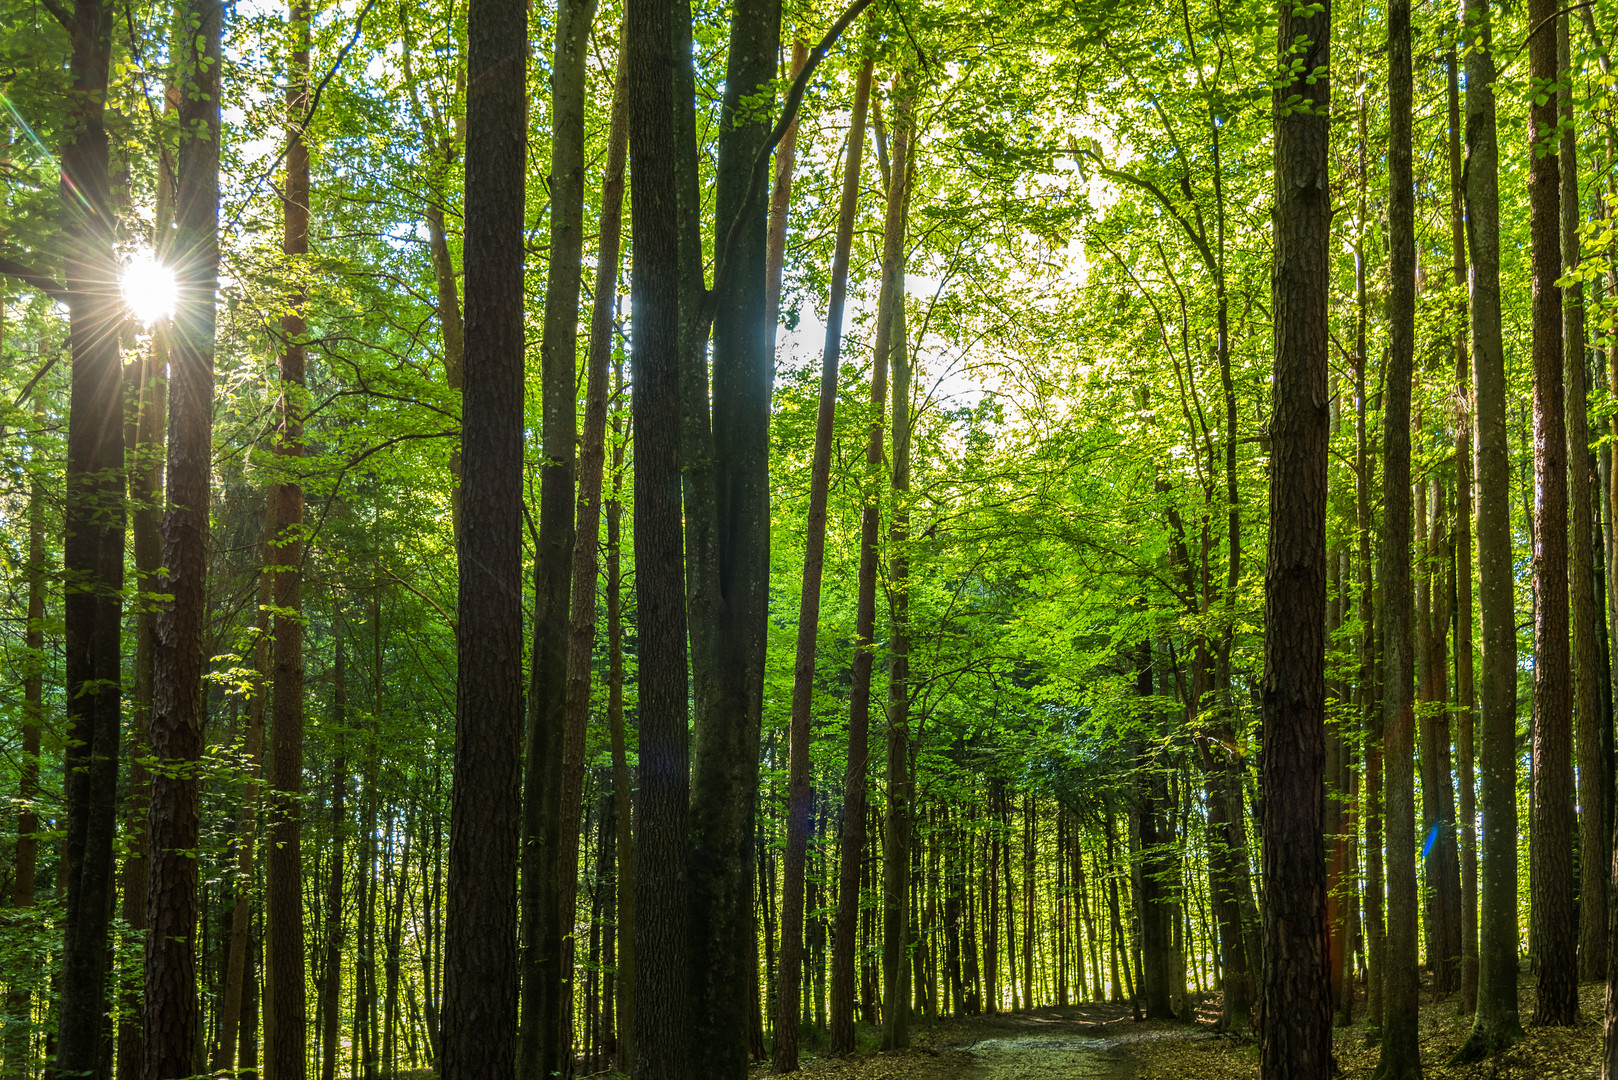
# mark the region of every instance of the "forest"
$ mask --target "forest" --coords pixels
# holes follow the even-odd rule
[[[415,0],[0,0],[0,1080],[730,1080],[795,1072],[850,1080],[1618,1077],[1618,470],[1617,0]]]

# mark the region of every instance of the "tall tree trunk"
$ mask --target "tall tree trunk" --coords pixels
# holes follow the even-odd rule
[[[516,882],[520,825],[519,768],[523,721],[520,510],[522,504],[524,332],[523,273],[527,111],[527,6],[519,0],[472,0],[468,10],[468,84],[479,89],[468,98],[466,201],[466,350],[462,412],[462,516],[458,547],[457,691],[455,760],[449,853],[440,1074],[448,1080],[509,1080],[514,1071],[517,1017]]]
[[[1542,91],[1529,109],[1529,134],[1532,160],[1528,181],[1532,274],[1534,481],[1535,678],[1531,844],[1532,907],[1538,979],[1534,1024],[1569,1025],[1577,1018],[1576,920],[1572,858],[1574,828],[1571,695],[1569,654],[1568,463],[1564,389],[1561,291],[1555,284],[1561,272],[1557,103],[1553,92]],[[1558,75],[1554,2],[1534,0],[1528,6],[1529,25],[1541,27],[1528,40],[1530,77],[1541,87],[1553,87]]]
[[[711,442],[686,446],[687,467],[696,466],[686,520],[705,519],[692,525],[691,625],[694,715],[690,810],[691,1067],[695,1074],[720,1080],[745,1077],[748,1062],[749,970],[755,962],[751,867],[754,803],[757,796],[769,574],[769,422],[773,357],[766,349],[767,214],[750,195],[756,161],[768,146],[771,84],[777,74],[781,0],[738,0],[733,9],[717,150],[714,213],[717,260],[714,287]],[[689,418],[706,427],[695,406],[704,343],[698,326],[685,390]],[[702,483],[699,455],[711,445],[712,485]],[[700,536],[705,530],[714,538],[709,552]]]
[[[1322,74],[1330,54],[1329,4],[1282,9],[1278,37],[1283,66],[1298,63],[1303,73],[1276,88],[1274,253],[1275,373],[1269,543],[1265,591],[1266,628],[1262,750],[1264,913],[1264,965],[1261,1070],[1268,1077],[1325,1076],[1331,1071],[1331,1013],[1323,930],[1325,874],[1321,821],[1323,816],[1325,535],[1328,418],[1326,408],[1328,253],[1331,208],[1328,175],[1329,80]],[[1285,105],[1296,96],[1308,109]]]
[[[681,267],[678,182],[679,135],[671,121],[670,101],[677,83],[674,43],[690,13],[683,1],[627,0],[633,252],[632,307],[637,314],[632,356],[636,578],[639,656],[639,793],[635,809],[634,926],[634,1017],[632,1073],[639,1080],[682,1080],[689,1075],[686,954],[688,773],[686,620],[681,532],[679,359]]]
[[[890,182],[899,189],[889,193],[890,207],[897,198],[900,216],[897,228],[885,235],[884,262],[894,259],[890,289],[892,312],[889,359],[892,372],[892,499],[888,585],[890,611],[886,757],[887,808],[884,830],[883,893],[883,967],[888,999],[881,1044],[887,1050],[908,1048],[912,990],[909,957],[911,932],[909,895],[911,882],[914,782],[909,731],[909,560],[908,556],[911,374],[904,318],[904,240],[910,175],[914,168],[911,152],[909,73],[900,76],[894,159]]]
[[[1477,852],[1474,760],[1476,741],[1475,721],[1472,517],[1473,505],[1471,445],[1473,407],[1466,325],[1467,306],[1464,299],[1459,302],[1461,318],[1453,349],[1457,403],[1455,431],[1456,501],[1455,526],[1455,702],[1459,724],[1457,740],[1460,792],[1459,802],[1461,882],[1461,958],[1460,1009],[1463,1014],[1476,1012],[1478,978]],[[1462,296],[1467,283],[1464,168],[1461,149],[1458,51],[1452,47],[1446,55],[1450,182],[1450,218],[1454,286]]]
[[[347,723],[347,687],[345,654],[339,630],[334,624],[333,634],[337,637],[333,670],[334,698],[332,721],[339,747],[333,767],[331,872],[327,880],[325,950],[320,1006],[321,1056],[321,1080],[336,1080],[342,973],[343,919],[342,907],[345,866],[345,842],[348,825],[345,808],[348,774],[347,743],[344,729]]]
[[[1465,179],[1471,347],[1475,393],[1476,524],[1482,661],[1480,770],[1479,981],[1473,1032],[1455,1059],[1475,1060],[1512,1044],[1521,1034],[1517,1003],[1517,826],[1515,749],[1517,670],[1505,376],[1500,314],[1498,164],[1494,93],[1495,72],[1488,0],[1465,0],[1466,159]]]
[[[785,1073],[798,1070],[797,1028],[804,915],[804,881],[811,807],[810,762],[813,693],[832,447],[849,264],[858,198],[866,121],[873,66],[868,57],[858,71],[844,166],[842,192],[832,266],[820,382],[806,524],[805,557],[800,596],[789,734],[787,832],[783,875],[782,932],[773,1057],[774,1072]]]
[[[302,608],[303,494],[299,469],[303,453],[303,413],[306,408],[303,292],[295,288],[282,321],[283,350],[280,362],[280,429],[275,447],[280,472],[272,496],[277,506],[273,538],[274,648],[272,660],[270,806],[268,827],[266,920],[268,1038],[265,1056],[266,1071],[273,1080],[303,1080],[306,1068],[306,1009],[301,838],[303,780],[304,664]],[[286,161],[283,252],[300,275],[298,263],[308,250],[310,181],[308,148],[303,135],[310,103],[309,78],[310,13],[306,0],[293,0],[288,19],[293,39],[286,104],[289,127]]]
[[[44,541],[45,478],[36,472],[29,476],[28,522],[27,615],[23,685],[22,742],[20,753],[17,814],[17,834],[11,903],[18,913],[24,913],[36,903],[40,783],[41,722],[43,717],[44,625],[46,610],[46,559]],[[32,994],[27,987],[14,984],[5,1002],[6,1014],[19,1019],[9,1024],[0,1045],[5,1075],[10,1080],[27,1080],[31,1072]],[[43,395],[35,398],[35,421],[44,420]]]
[[[636,1034],[634,985],[635,971],[634,851],[631,827],[630,784],[626,752],[623,683],[622,580],[620,551],[621,491],[625,444],[622,422],[623,380],[621,362],[614,359],[614,406],[613,491],[606,505],[606,609],[608,632],[608,717],[611,746],[616,824],[617,888],[618,907],[616,980],[618,1027],[614,1068],[627,1073]],[[624,77],[619,84],[619,96],[628,104],[627,64]]]
[[[577,401],[575,390],[579,284],[583,240],[585,59],[595,0],[566,0],[558,5],[552,75],[549,246],[541,353],[543,405],[539,527],[536,547],[533,661],[529,684],[524,785],[522,1027],[517,1075],[525,1080],[537,1080],[568,1071],[572,993],[571,926],[577,880],[578,822],[584,735],[582,716],[575,725],[567,704],[570,584],[574,550],[574,487]],[[588,613],[592,627],[594,612],[592,575]]]
[[[253,882],[255,869],[260,773],[264,723],[264,700],[268,686],[264,676],[270,653],[268,626],[274,558],[269,538],[274,533],[274,503],[267,508],[261,563],[257,586],[258,623],[254,640],[254,678],[249,699],[242,800],[237,828],[234,897],[230,918],[225,994],[219,1012],[220,1033],[213,1068],[217,1071],[233,1068],[250,950]]]
[[[856,607],[856,650],[851,671],[849,747],[846,769],[837,912],[833,947],[831,1051],[834,1055],[853,1054],[855,1047],[853,1020],[855,940],[859,907],[859,874],[864,860],[867,748],[871,686],[875,655],[875,607],[885,411],[895,305],[904,301],[893,292],[901,267],[903,214],[901,183],[889,181],[885,216],[881,289],[879,293],[871,388],[871,412],[868,424]],[[908,135],[902,124],[896,134],[892,177],[903,175]]]
[[[1577,795],[1579,811],[1578,979],[1593,982],[1605,978],[1608,909],[1607,880],[1611,872],[1605,814],[1607,761],[1601,735],[1604,718],[1597,700],[1600,687],[1597,645],[1594,534],[1587,406],[1583,283],[1574,278],[1563,293],[1562,327],[1564,351],[1569,520],[1569,577],[1573,706],[1577,739]],[[1559,151],[1559,213],[1561,270],[1572,275],[1579,263],[1580,210],[1568,16],[1565,12],[1557,16],[1558,72],[1565,81],[1557,93],[1562,128]]]
[[[765,351],[770,363],[773,380],[789,212],[795,162],[799,115],[795,112],[775,152],[775,170],[770,203],[765,289],[766,335]],[[801,38],[794,40],[789,80],[795,80],[807,62],[808,50],[806,43]]]
[[[207,608],[207,582],[219,197],[219,67],[223,8],[211,0],[191,0],[183,16],[190,28],[179,51],[186,84],[178,111],[181,134],[176,159],[176,315],[169,361],[171,373],[161,591],[170,597],[156,612],[151,752],[161,767],[154,769],[147,827],[150,844],[143,1078],[165,1080],[194,1075],[199,1023],[196,980],[199,814],[197,772],[203,746],[205,699],[202,685]]]
[[[64,283],[70,323],[71,377],[63,554],[66,702],[69,744],[65,754],[64,835],[61,867],[65,896],[61,987],[57,1011],[56,1072],[69,1077],[105,1080],[98,1061],[109,963],[108,935],[113,883],[121,702],[121,602],[124,570],[125,511],[119,335],[122,307],[118,294],[105,115],[114,10],[102,0],[78,0],[63,21],[70,40],[71,135],[62,153],[62,204],[65,232]]]

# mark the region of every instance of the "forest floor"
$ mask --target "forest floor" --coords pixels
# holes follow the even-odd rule
[[[1197,1022],[1133,1021],[1127,1003],[1073,1006],[914,1024],[911,1050],[865,1054],[847,1059],[804,1058],[803,1073],[807,1080],[1254,1080],[1258,1074],[1258,1046],[1252,1036],[1231,1037],[1213,1031],[1219,998],[1211,995],[1196,1001]],[[1428,1080],[1588,1080],[1599,1075],[1604,986],[1592,983],[1581,987],[1581,1022],[1573,1028],[1528,1028],[1533,1012],[1533,981],[1526,976],[1520,986],[1520,1008],[1527,1035],[1517,1046],[1493,1058],[1463,1068],[1445,1065],[1470,1032],[1471,1018],[1458,1015],[1455,997],[1435,1002],[1423,991],[1420,1034],[1423,1071]],[[1368,1042],[1363,1022],[1337,1032],[1336,1051],[1341,1077],[1350,1080],[1369,1078],[1377,1060],[1377,1047]],[[754,1076],[769,1076],[768,1065],[760,1065]],[[1359,996],[1356,1015],[1363,1015],[1363,994]]]

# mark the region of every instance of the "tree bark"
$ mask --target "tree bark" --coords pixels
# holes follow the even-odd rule
[[[1561,292],[1555,283],[1561,273],[1557,102],[1553,90],[1558,74],[1554,19],[1557,7],[1547,0],[1536,0],[1528,6],[1529,25],[1542,27],[1528,41],[1530,78],[1542,89],[1529,110],[1529,133],[1532,158],[1528,181],[1532,274],[1534,482],[1535,679],[1531,859],[1532,907],[1538,978],[1534,1024],[1566,1026],[1577,1019],[1576,917],[1572,857],[1574,831],[1571,692],[1569,655],[1568,462],[1564,389]]]
[[[636,1036],[634,984],[636,965],[634,929],[634,857],[630,803],[630,784],[625,744],[623,673],[622,581],[620,548],[621,490],[625,444],[621,412],[623,384],[621,363],[615,359],[613,479],[612,498],[606,503],[606,600],[608,635],[608,711],[616,818],[616,835],[618,915],[616,929],[618,938],[615,988],[617,996],[618,1029],[614,1067],[627,1073]],[[619,83],[619,93],[627,105],[629,85],[627,77]]]
[[[68,747],[65,755],[64,834],[61,868],[64,886],[63,945],[56,1051],[56,1072],[74,1080],[104,1080],[99,1054],[109,962],[108,935],[113,881],[121,702],[121,602],[124,568],[125,511],[119,335],[122,314],[115,257],[105,112],[114,10],[101,0],[78,0],[64,22],[70,42],[71,135],[63,150],[61,195],[65,233],[64,284],[69,312],[69,349],[72,357],[64,527],[64,640]]]
[[[348,774],[347,744],[345,730],[347,719],[347,685],[345,655],[340,635],[335,646],[333,677],[334,684],[333,727],[340,744],[334,764],[331,814],[332,832],[331,871],[327,882],[325,948],[320,1006],[321,1057],[321,1080],[335,1080],[342,979],[343,901],[347,821],[345,808]],[[334,637],[341,632],[334,627]]]
[[[276,506],[272,538],[274,607],[271,712],[271,756],[267,854],[266,927],[268,1035],[264,1066],[272,1080],[303,1080],[306,1069],[306,1013],[301,834],[303,785],[304,663],[302,607],[303,495],[299,470],[303,453],[303,415],[306,405],[303,292],[295,287],[282,320],[283,350],[280,362],[280,428],[275,444],[278,472],[272,496]],[[306,0],[293,0],[288,17],[293,39],[286,103],[288,125],[283,250],[296,275],[302,274],[298,262],[308,251],[310,178],[308,150],[303,131],[309,108],[310,13]]]
[[[514,1071],[517,1018],[516,879],[520,823],[519,768],[523,723],[520,522],[523,456],[523,214],[526,162],[527,6],[519,0],[472,0],[468,12],[468,85],[479,89],[468,96],[466,202],[466,348],[462,416],[462,516],[458,547],[457,697],[454,778],[450,836],[440,1074],[447,1080],[509,1080]]]
[[[679,381],[681,265],[678,182],[679,135],[671,121],[671,99],[677,86],[675,39],[690,21],[686,0],[629,0],[626,11],[629,58],[629,114],[633,252],[632,307],[636,314],[632,353],[636,581],[639,655],[639,789],[635,813],[637,845],[634,873],[635,1020],[632,1074],[639,1080],[683,1080],[688,1075],[687,888],[688,749],[686,620],[681,532],[680,457],[681,414]]]
[[[790,1073],[798,1069],[798,1011],[804,916],[805,869],[812,797],[809,756],[812,738],[812,708],[833,437],[849,263],[858,199],[865,129],[873,63],[866,58],[857,76],[844,169],[827,313],[806,524],[805,557],[800,596],[789,735],[788,804],[785,857],[783,873],[782,934],[772,1063],[775,1073]]]
[[[575,538],[576,347],[583,234],[585,59],[595,0],[566,0],[557,7],[552,75],[549,246],[541,353],[542,407],[539,527],[535,555],[535,595],[533,657],[527,709],[524,818],[522,1024],[517,1075],[525,1080],[537,1080],[568,1071],[572,1002],[571,925],[576,891],[584,732],[582,719],[575,725],[567,704],[570,590]],[[587,616],[594,617],[593,578]]]
[[[1304,72],[1275,90],[1275,184],[1273,305],[1275,328],[1275,385],[1271,435],[1270,539],[1265,580],[1265,670],[1261,693],[1263,716],[1261,785],[1263,790],[1264,962],[1261,1072],[1272,1079],[1328,1076],[1331,1071],[1331,1013],[1324,934],[1325,874],[1323,838],[1325,535],[1328,417],[1326,407],[1328,256],[1331,205],[1328,173],[1330,8],[1323,4],[1281,10],[1278,38],[1283,67],[1299,61]]]
[[[695,712],[691,753],[690,845],[691,1067],[696,1076],[741,1080],[748,1064],[749,972],[756,961],[751,864],[758,779],[769,583],[769,422],[773,359],[766,347],[767,214],[748,196],[756,162],[772,129],[767,116],[779,48],[781,0],[737,0],[732,17],[717,150],[714,215],[717,258],[727,265],[715,267],[712,375],[712,426],[708,439],[685,446],[692,496],[686,510],[692,533],[690,598]],[[697,398],[698,383],[704,383],[702,328],[697,325],[686,386],[688,421],[705,426]],[[702,455],[711,448],[711,487],[701,479]]]
[[[175,263],[178,292],[170,357],[170,403],[166,469],[167,507],[163,522],[163,572],[157,589],[172,596],[156,612],[151,752],[161,766],[154,771],[148,813],[149,861],[143,1078],[152,1080],[193,1076],[198,1030],[196,975],[199,816],[197,772],[201,758],[205,712],[203,684],[206,623],[215,315],[218,256],[221,7],[210,0],[192,0],[182,17],[191,28],[180,49],[185,86],[178,110],[181,134],[176,157]]]
[[[1475,1060],[1514,1043],[1521,1035],[1517,1004],[1517,824],[1515,750],[1517,671],[1505,377],[1500,315],[1498,161],[1494,93],[1495,70],[1488,0],[1465,0],[1466,163],[1465,172],[1471,356],[1475,391],[1474,451],[1476,466],[1477,544],[1482,666],[1479,778],[1482,825],[1479,882],[1479,966],[1477,1007],[1471,1036],[1455,1057],[1457,1061]]]

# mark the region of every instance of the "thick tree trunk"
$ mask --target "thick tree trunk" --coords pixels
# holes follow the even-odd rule
[[[194,1075],[198,1033],[196,953],[199,819],[197,771],[202,752],[205,703],[202,683],[207,610],[207,581],[219,196],[219,67],[223,9],[209,0],[193,0],[183,16],[194,30],[183,38],[182,66],[188,80],[178,111],[181,132],[176,169],[175,261],[178,292],[170,357],[170,402],[162,560],[165,571],[157,588],[172,597],[156,611],[151,752],[160,765],[153,773],[148,822],[150,844],[143,1078],[163,1080]]]
[[[688,31],[689,9],[682,0],[629,0],[626,11],[629,58],[629,114],[633,252],[632,307],[637,314],[632,356],[635,462],[635,547],[639,658],[639,792],[635,809],[634,926],[635,1023],[632,1074],[639,1080],[683,1080],[688,1075],[687,888],[688,749],[686,619],[681,535],[679,358],[681,269],[678,182],[679,134],[671,121],[670,103],[677,83],[674,41]]]
[[[466,361],[462,413],[462,511],[458,550],[457,696],[454,780],[449,852],[440,1073],[446,1080],[508,1080],[514,1073],[517,1017],[516,882],[520,825],[519,768],[523,721],[520,528],[523,426],[523,209],[526,163],[527,6],[519,0],[473,0],[468,10],[468,84],[479,89],[468,98],[466,202]]]
[[[524,771],[522,933],[522,1023],[517,1074],[524,1080],[538,1080],[569,1071],[572,997],[571,928],[576,894],[584,736],[583,715],[575,720],[568,707],[569,612],[575,530],[576,346],[583,233],[585,60],[595,0],[566,0],[558,5],[552,73],[549,247],[541,353],[542,406],[539,528],[536,547],[533,664],[530,676]],[[593,628],[593,572],[586,613]]]
[[[1465,177],[1471,347],[1473,369],[1479,604],[1482,654],[1480,780],[1479,980],[1474,1030],[1456,1060],[1474,1060],[1514,1043],[1521,1033],[1517,1004],[1517,824],[1515,750],[1517,669],[1506,408],[1507,392],[1500,322],[1498,160],[1493,83],[1495,76],[1488,0],[1465,0],[1466,159]]]
[[[1587,408],[1584,299],[1582,283],[1575,279],[1564,290],[1562,320],[1564,351],[1569,520],[1569,578],[1573,704],[1577,741],[1577,796],[1579,812],[1578,979],[1588,982],[1605,978],[1608,910],[1607,879],[1611,873],[1605,808],[1608,764],[1602,739],[1603,715],[1597,698],[1600,687],[1597,644],[1594,534]],[[1561,269],[1564,274],[1574,273],[1579,261],[1581,215],[1577,174],[1576,129],[1570,85],[1564,84],[1557,93],[1562,125],[1559,152],[1559,225]],[[1568,14],[1557,16],[1558,72],[1571,72]]]
[[[694,1074],[719,1080],[744,1078],[749,1058],[749,971],[756,962],[751,865],[754,805],[757,797],[769,572],[769,419],[773,361],[766,344],[767,214],[749,195],[756,160],[765,147],[771,128],[766,107],[778,64],[781,0],[738,0],[733,9],[717,151],[714,214],[717,260],[714,296],[711,441],[686,445],[687,467],[698,466],[686,519],[705,518],[694,525],[690,602],[694,673],[690,831],[691,1063]],[[686,387],[688,418],[703,427],[694,395],[702,368],[702,328],[697,326]],[[700,478],[699,454],[711,446],[711,489]],[[699,540],[710,529],[711,546]]]
[[[773,1054],[773,1071],[784,1073],[798,1070],[797,1026],[804,915],[805,867],[811,811],[810,762],[813,692],[832,447],[849,262],[858,199],[866,119],[873,66],[868,58],[861,66],[856,82],[831,275],[806,523],[805,558],[800,597],[789,735],[788,804],[782,904],[783,922]]]
[[[1276,89],[1274,238],[1275,402],[1271,426],[1270,535],[1265,584],[1265,672],[1262,686],[1263,726],[1261,781],[1263,794],[1264,962],[1261,1071],[1272,1080],[1327,1076],[1331,1071],[1331,1011],[1324,938],[1325,870],[1322,834],[1324,731],[1324,612],[1326,599],[1325,530],[1328,418],[1326,408],[1328,253],[1331,209],[1328,170],[1329,80],[1322,74],[1330,54],[1329,4],[1282,10],[1278,35],[1283,64],[1301,63],[1302,75]],[[1299,94],[1307,110],[1285,104]]]
[[[1542,93],[1530,107],[1529,130],[1532,158],[1528,181],[1532,274],[1534,482],[1535,663],[1531,851],[1533,929],[1537,966],[1536,1025],[1567,1025],[1577,1020],[1577,932],[1572,857],[1574,810],[1569,632],[1567,438],[1564,390],[1561,290],[1555,284],[1561,273],[1557,102],[1553,93]],[[1528,5],[1529,23],[1543,27],[1528,40],[1530,77],[1543,87],[1553,85],[1558,74],[1553,2],[1536,0]]]
[[[64,835],[61,869],[65,895],[61,987],[57,1010],[56,1071],[66,1077],[102,1080],[100,1052],[109,961],[108,934],[113,884],[113,845],[118,808],[117,785],[120,731],[121,605],[124,571],[125,509],[119,335],[122,314],[114,249],[105,111],[114,9],[99,0],[78,0],[66,22],[71,48],[72,134],[62,153],[62,205],[66,230],[64,278],[70,320],[69,345],[72,360],[64,527],[64,648],[68,745],[65,755]]]
[[[275,1080],[303,1080],[306,1068],[306,1009],[301,838],[304,704],[304,630],[302,618],[303,494],[299,472],[303,451],[303,414],[306,407],[303,293],[294,291],[282,320],[283,348],[280,364],[280,428],[275,447],[280,472],[274,490],[276,517],[271,550],[274,563],[274,646],[272,666],[270,799],[267,844],[266,949],[269,972],[266,1010],[272,1018],[265,1055],[266,1072]],[[299,275],[298,262],[308,251],[309,215],[309,152],[302,133],[309,107],[309,11],[306,0],[293,0],[290,16],[294,36],[286,103],[289,127],[286,167],[283,250]]]

